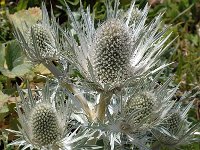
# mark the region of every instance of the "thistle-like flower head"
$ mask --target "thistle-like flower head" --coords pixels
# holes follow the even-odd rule
[[[161,15],[159,15],[149,24],[145,24],[148,11],[148,6],[147,4],[143,10],[138,10],[134,5],[134,0],[132,3],[128,11],[119,10],[119,0],[115,0],[113,9],[111,1],[106,1],[107,18],[99,25],[95,29],[94,20],[94,16],[90,16],[90,11],[89,7],[85,13],[81,3],[81,17],[80,21],[76,21],[75,17],[67,5],[67,11],[73,28],[78,38],[78,42],[70,31],[65,31],[60,28],[64,36],[63,41],[64,56],[63,59],[66,59],[78,68],[84,78],[83,86],[91,88],[94,90],[99,90],[110,91],[114,89],[123,87],[127,79],[134,79],[139,76],[157,71],[167,65],[164,64],[159,67],[154,67],[159,63],[159,58],[169,45],[165,47],[163,45],[170,35],[163,37],[167,29],[159,30]],[[154,71],[153,68],[157,68]]]
[[[163,145],[167,147],[178,147],[182,145],[190,144],[190,142],[194,142],[197,140],[198,143],[198,139],[194,137],[196,136],[194,134],[196,130],[200,127],[200,124],[198,123],[194,125],[193,126],[191,122],[188,122],[187,118],[187,114],[191,107],[193,103],[193,101],[192,100],[185,108],[181,107],[181,102],[175,107],[174,107],[161,123],[161,124],[154,128],[152,131],[153,134],[161,145]]]
[[[138,109],[142,109],[143,110],[139,113],[137,114],[141,117],[139,117],[135,120],[132,120],[134,121],[130,124],[135,124],[141,122],[141,120],[148,116],[155,111],[156,107],[157,100],[155,95],[153,95],[155,94],[150,92],[145,91],[141,93],[140,93],[131,99],[128,100],[125,107],[127,115],[132,113],[133,111]]]
[[[131,43],[132,45],[131,36],[128,29],[125,25],[124,23],[117,19],[112,19],[114,20],[108,20],[103,23],[97,30],[95,34],[95,38],[93,47],[91,47],[94,51],[95,52],[94,61],[94,67],[97,73],[97,75],[98,79],[104,83],[109,83],[115,82],[117,78],[121,79],[122,80],[126,78],[126,72],[128,71],[127,68],[129,67],[130,55],[132,48]]]
[[[24,30],[20,30],[17,28],[15,28],[15,36],[19,42],[26,55],[29,59],[31,61],[35,63],[40,63],[44,61],[51,61],[57,59],[58,59],[58,54],[59,54],[58,50],[59,48],[58,43],[55,37],[59,35],[58,34],[55,24],[55,19],[53,15],[53,13],[50,21],[45,5],[43,3],[42,8],[42,20],[38,21],[36,24],[24,26]]]
[[[82,129],[78,124],[72,127],[76,130],[72,131],[69,126],[71,120],[71,116],[70,103],[67,99],[63,89],[57,86],[50,90],[49,86],[48,81],[41,95],[41,92],[33,94],[30,88],[28,88],[28,96],[23,95],[23,90],[19,89],[19,93],[21,100],[17,105],[17,114],[18,112],[20,126],[19,127],[19,131],[7,130],[15,133],[19,138],[9,144],[14,145],[23,146],[23,150],[28,148],[33,149],[51,150],[52,149],[64,149],[69,150],[89,146],[86,143],[93,133],[88,130]],[[92,147],[97,147],[96,145]]]
[[[125,119],[128,124],[134,128],[138,127],[142,130],[149,130],[154,126],[162,121],[169,111],[173,106],[175,102],[175,101],[171,100],[178,88],[178,86],[174,88],[170,89],[169,90],[169,85],[172,79],[173,78],[169,78],[163,85],[159,85],[156,83],[159,76],[159,73],[153,80],[147,79],[140,79],[137,89],[127,88],[127,95],[122,99],[124,104],[123,111],[126,119]],[[137,114],[137,117],[132,116],[133,113]],[[138,113],[134,111],[139,110]]]
[[[55,38],[53,34],[54,34],[51,28],[46,26],[44,23],[38,23],[34,25],[33,25],[28,32],[27,37],[28,38],[27,42],[28,46],[34,50],[36,50],[35,53],[37,52],[39,56],[38,59],[46,59],[53,60],[57,53]],[[38,61],[40,60],[36,60],[34,61]]]
[[[61,131],[59,123],[59,119],[57,115],[55,110],[51,107],[53,106],[43,103],[41,104],[39,104],[34,108],[33,109],[30,116],[30,121],[32,137],[31,137],[36,144],[40,146],[46,146],[52,144],[57,140],[59,139],[61,135]]]

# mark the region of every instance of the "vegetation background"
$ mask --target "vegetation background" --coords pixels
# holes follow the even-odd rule
[[[8,128],[17,130],[17,115],[15,111],[15,102],[19,99],[16,90],[16,82],[22,87],[24,87],[26,80],[29,80],[32,87],[39,86],[37,87],[42,87],[45,82],[45,76],[51,77],[52,76],[48,70],[44,66],[40,65],[36,66],[27,61],[13,35],[11,21],[20,23],[18,18],[31,21],[40,16],[40,10],[41,0],[1,0],[0,3],[0,149],[4,149],[11,150],[15,148],[5,146],[16,137],[7,133],[4,129]],[[149,21],[159,13],[164,12],[162,25],[171,25],[170,29],[173,33],[169,40],[176,38],[168,51],[163,57],[163,61],[174,62],[171,66],[166,69],[162,78],[161,82],[165,80],[168,76],[175,74],[174,79],[174,84],[180,83],[180,88],[175,97],[179,97],[186,91],[191,91],[193,92],[200,91],[200,0],[139,0],[135,3],[142,9],[148,1],[151,6],[149,14]],[[65,3],[64,0],[53,0],[45,2],[50,13],[51,5],[55,15],[58,19],[59,23],[66,28],[69,24],[67,16]],[[104,0],[82,0],[85,7],[90,4],[91,9],[96,14],[95,18],[97,22],[104,19],[105,15],[105,11]],[[200,95],[197,95],[194,106],[189,113],[189,121],[196,122],[200,120]],[[65,0],[70,6],[74,14],[79,8],[79,0]],[[182,147],[186,150],[200,150],[200,143],[194,143],[193,145]],[[127,8],[130,4],[131,0],[121,0],[120,7]],[[72,76],[77,76],[78,72],[74,72]],[[26,12],[25,9],[29,9]]]

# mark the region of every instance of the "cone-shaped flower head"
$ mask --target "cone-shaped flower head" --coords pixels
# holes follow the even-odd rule
[[[128,79],[134,80],[136,76],[142,76],[149,73],[153,73],[167,65],[163,64],[160,64],[159,58],[169,45],[169,44],[164,48],[164,44],[170,35],[164,36],[167,29],[159,30],[160,26],[161,14],[154,18],[151,23],[145,24],[147,18],[148,8],[147,4],[143,10],[137,9],[134,5],[134,0],[132,3],[129,10],[125,11],[118,8],[119,4],[119,0],[115,0],[113,8],[110,1],[106,1],[106,19],[96,27],[94,24],[94,16],[91,16],[89,7],[85,13],[82,4],[80,4],[81,18],[78,22],[75,18],[68,5],[67,10],[71,24],[75,32],[65,31],[61,28],[60,29],[63,34],[62,44],[64,57],[61,59],[65,59],[69,61],[78,68],[84,78],[83,86],[97,90],[110,91],[116,88],[121,89],[126,84]],[[79,40],[77,41],[74,37],[74,33]]]
[[[147,117],[152,113],[153,113],[154,110],[155,112],[156,102],[156,97],[152,94],[154,93],[144,92],[142,93],[140,93],[131,99],[128,100],[126,105],[125,108],[127,114],[131,114],[134,110],[138,110],[140,109],[143,111],[138,112],[138,116],[140,116],[136,119],[130,120],[130,124],[133,124],[140,123],[142,119],[146,118]]]
[[[21,89],[18,89],[21,100],[17,105],[17,111],[19,116],[19,120],[21,127],[19,127],[21,132],[17,133],[20,138],[13,142],[12,145],[24,145],[24,149],[29,147],[32,148],[51,149],[54,147],[58,146],[60,141],[64,138],[66,128],[70,114],[70,110],[68,104],[64,98],[65,94],[57,91],[58,87],[57,86],[53,89],[49,89],[49,83],[47,82],[43,90],[38,92],[32,92],[29,86],[28,89],[28,96],[24,95]]]
[[[34,25],[29,29],[27,36],[27,43],[29,47],[35,50],[35,52],[34,52],[37,57],[37,55],[39,56],[38,59],[45,59],[53,60],[57,52],[55,38],[54,40],[53,34],[50,28],[45,25],[41,23],[38,23]],[[39,61],[38,60],[34,60],[37,61]],[[40,60],[41,61],[43,60]]]
[[[123,99],[124,103],[124,108],[123,108],[126,120],[127,123],[134,128],[135,127],[133,126],[138,127],[142,130],[150,129],[157,124],[159,124],[164,118],[167,114],[167,112],[171,109],[175,102],[170,100],[173,96],[178,88],[178,86],[172,89],[169,89],[168,87],[172,79],[173,78],[169,78],[163,85],[159,85],[157,84],[157,80],[159,76],[159,74],[153,79],[155,80],[145,79],[140,79],[139,84],[138,82],[138,87],[133,89],[128,89],[127,94]],[[134,112],[137,111],[139,112]],[[134,116],[136,115],[137,117]]]
[[[168,132],[165,132],[170,134],[164,134],[159,132],[153,131],[153,132],[158,139],[159,136],[159,141],[162,143],[164,143],[168,145],[173,145],[177,143],[178,143],[179,138],[178,140],[174,135],[175,135],[179,132],[182,127],[183,123],[183,121],[186,121],[182,119],[180,114],[178,112],[174,112],[176,113],[171,114],[168,118],[163,121],[163,123],[162,127]]]
[[[172,109],[169,113],[161,123],[161,124],[154,128],[152,131],[153,134],[160,143],[161,144],[168,147],[178,147],[181,145],[191,144],[189,143],[191,142],[195,142],[196,140],[196,138],[194,138],[194,132],[200,127],[199,124],[196,124],[192,126],[190,122],[187,121],[187,113],[190,109],[193,103],[194,102],[190,102],[184,109],[182,108],[181,107],[181,103]]]
[[[33,136],[32,138],[36,144],[42,146],[46,146],[52,144],[53,144],[54,141],[58,140],[61,135],[61,131],[59,122],[58,117],[55,110],[50,105],[41,103],[43,104],[38,104],[32,111],[30,117],[30,123],[32,135]]]
[[[35,24],[27,26],[25,26],[23,30],[19,30],[18,28],[15,28],[15,36],[19,42],[25,53],[29,59],[31,61],[35,63],[40,63],[44,61],[51,61],[57,59],[58,55],[58,44],[56,40],[57,32],[55,25],[55,19],[52,15],[52,18],[50,22],[50,20],[45,6],[43,3],[42,8],[42,20],[39,21]],[[51,22],[51,26],[50,23]]]
[[[128,29],[124,24],[124,23],[119,20],[115,19],[111,20],[109,20],[104,22],[97,30],[95,34],[95,40],[93,50],[94,48],[95,54],[94,63],[94,67],[97,72],[97,77],[98,75],[99,80],[105,83],[111,83],[117,80],[117,78],[121,79],[125,79],[125,73],[127,73],[127,69],[129,65],[130,55],[132,48],[131,36],[129,33]]]
[[[180,124],[182,124],[182,120],[183,121],[180,114],[178,112],[174,112],[174,113],[170,115],[171,116],[167,118],[164,122],[165,129],[166,127],[170,133],[176,134],[180,127]]]

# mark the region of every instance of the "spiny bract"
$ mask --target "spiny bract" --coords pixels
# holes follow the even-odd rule
[[[170,133],[176,134],[176,132],[180,129],[180,125],[183,121],[179,113],[177,112],[176,112],[172,114],[164,121],[164,127],[167,128]]]
[[[182,126],[183,124],[184,126],[184,121],[181,117],[181,115],[177,112],[173,112],[175,113],[172,113],[169,117],[164,120],[162,126],[172,135],[164,134],[159,132],[155,132],[155,134],[158,138],[159,136],[159,141],[167,145],[173,145],[177,143],[179,139],[174,137],[172,141],[172,136],[173,136],[177,135],[180,130],[181,130]],[[185,129],[184,132],[186,132]]]
[[[163,68],[168,65],[161,62],[160,57],[166,50],[169,45],[164,46],[164,44],[171,34],[166,34],[167,28],[160,29],[160,22],[162,15],[162,13],[156,17],[148,24],[146,23],[149,7],[147,4],[142,11],[136,8],[134,0],[127,11],[120,9],[119,4],[120,4],[119,0],[114,0],[114,7],[112,1],[106,1],[106,15],[105,20],[101,21],[99,26],[95,26],[95,17],[91,15],[90,7],[85,11],[81,2],[80,4],[80,11],[81,19],[77,20],[68,5],[66,6],[69,19],[74,32],[68,29],[64,30],[59,28],[64,37],[58,40],[62,42],[63,55],[62,59],[72,62],[72,65],[77,68],[84,77],[83,87],[85,85],[89,88],[96,91],[111,91],[115,94],[116,88],[120,90],[129,82],[136,80],[137,77],[141,77],[150,73],[153,73]],[[76,35],[77,39],[73,37]]]
[[[105,22],[97,29],[95,36],[95,42],[93,49],[94,47],[95,55],[95,69],[96,69],[99,80],[105,83],[109,82],[111,83],[115,81],[119,78],[124,78],[123,75],[126,74],[129,63],[132,46],[131,45],[131,37],[127,28],[120,20],[116,19],[112,19]]]
[[[60,135],[60,131],[58,118],[53,108],[47,104],[40,104],[36,106],[35,107],[32,112],[31,115],[30,120],[31,118],[31,125],[32,135],[33,141],[35,141],[37,145],[41,146],[45,146],[51,144],[58,139]]]

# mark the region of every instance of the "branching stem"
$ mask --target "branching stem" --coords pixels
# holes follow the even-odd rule
[[[70,84],[62,80],[62,72],[58,69],[56,67],[52,62],[42,62],[44,66],[48,68],[55,77],[61,81],[61,84],[68,90],[73,93],[73,94],[79,102],[81,105],[83,109],[87,115],[88,119],[91,121],[93,117],[93,114],[88,105],[87,101],[83,95],[81,94],[80,93],[76,87],[72,84]]]

